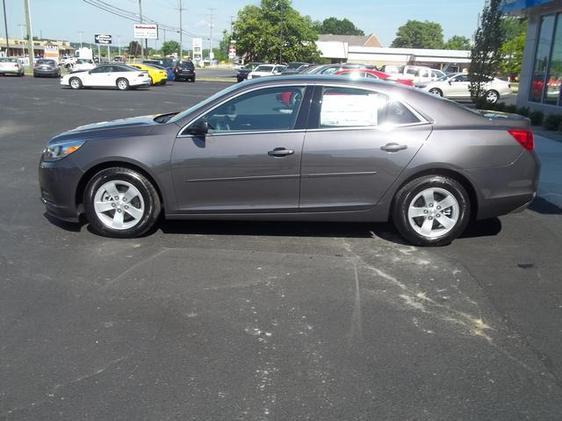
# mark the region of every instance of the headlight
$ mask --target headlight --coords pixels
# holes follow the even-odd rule
[[[44,161],[54,161],[59,160],[73,153],[79,149],[86,141],[80,140],[73,140],[71,141],[66,141],[56,142],[47,145],[47,146],[43,152],[42,157]]]

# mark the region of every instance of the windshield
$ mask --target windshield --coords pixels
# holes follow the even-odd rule
[[[183,111],[179,113],[171,119],[169,121],[173,123],[177,122],[192,113],[204,107],[218,98],[235,90],[239,88],[239,84],[234,84],[214,94],[206,99]]]

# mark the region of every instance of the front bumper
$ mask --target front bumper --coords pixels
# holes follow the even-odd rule
[[[48,214],[54,217],[65,221],[76,222],[79,218],[79,210],[77,205],[76,194],[80,180],[84,173],[74,163],[69,156],[58,161],[48,162],[41,160],[39,164],[39,169],[38,173],[41,199],[45,206]]]

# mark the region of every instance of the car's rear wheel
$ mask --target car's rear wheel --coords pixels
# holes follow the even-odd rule
[[[466,190],[459,182],[452,178],[438,175],[430,175],[420,177],[409,182],[398,191],[395,197],[392,215],[393,222],[402,236],[412,244],[424,246],[438,246],[448,244],[463,233],[470,219],[470,199]]]
[[[443,96],[443,92],[439,89],[437,88],[433,88],[429,90],[429,93],[442,97]]]
[[[161,203],[157,192],[151,182],[143,175],[130,169],[114,167],[105,169],[94,175],[88,183],[84,193],[84,204],[87,218],[93,231],[98,234],[103,236],[124,238],[137,237],[144,234],[153,227],[157,220],[161,210]]]
[[[493,90],[486,91],[485,98],[488,103],[493,104],[497,103],[500,97],[499,93],[497,91]]]
[[[82,83],[80,79],[76,77],[74,77],[70,79],[69,84],[72,89],[81,89],[82,87]]]
[[[127,79],[123,78],[119,78],[116,82],[117,88],[122,91],[130,89],[129,88],[129,82]]]

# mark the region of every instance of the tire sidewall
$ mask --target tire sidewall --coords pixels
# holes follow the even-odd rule
[[[142,235],[148,231],[154,224],[159,215],[161,206],[158,195],[149,181],[142,175],[132,170],[125,168],[108,168],[94,175],[85,188],[83,201],[87,218],[93,231],[101,235],[109,237],[124,238],[137,237]],[[104,184],[113,180],[127,181],[136,187],[140,192],[144,202],[145,207],[145,211],[139,223],[131,228],[123,230],[117,230],[109,228],[101,221],[97,215],[93,204],[97,190]]]
[[[464,232],[470,220],[471,214],[470,200],[465,188],[458,182],[450,177],[442,176],[424,176],[413,180],[401,188],[396,196],[394,205],[392,218],[395,225],[402,236],[413,244],[423,246],[436,246],[449,244]],[[426,238],[417,233],[410,225],[408,218],[408,210],[411,202],[419,192],[431,187],[436,187],[444,189],[451,193],[455,198],[459,205],[459,218],[455,227],[447,233],[439,237],[433,238]]]
[[[429,94],[430,93],[434,95],[442,97],[443,95],[442,91],[440,89],[436,88],[433,88],[429,90]]]
[[[121,78],[117,80],[116,83],[118,89],[123,91],[128,90],[130,85],[129,84],[128,80],[124,78]],[[123,89],[120,85],[121,80],[122,81],[125,81],[126,86]],[[152,81],[152,79],[150,80]],[[152,84],[152,82],[150,83]]]
[[[80,89],[82,86],[81,80],[77,77],[74,77],[70,79],[69,84],[72,89]],[[73,86],[73,81],[78,81],[78,85],[76,86],[77,87]]]

